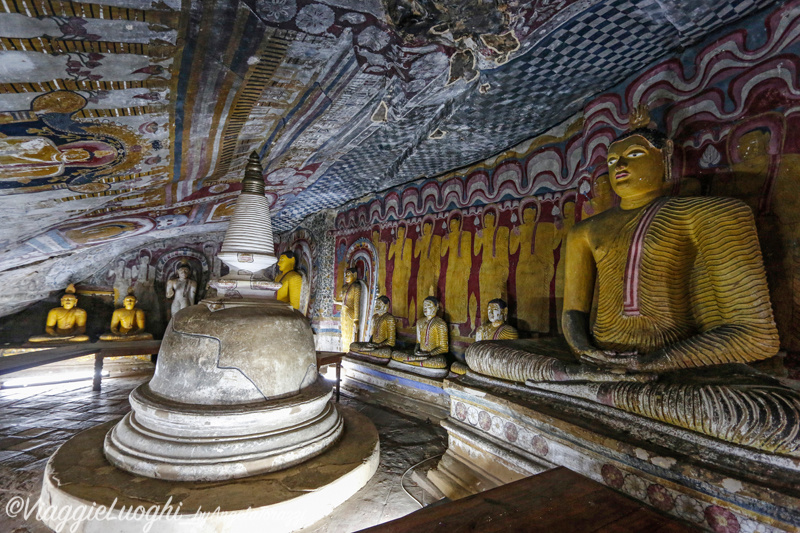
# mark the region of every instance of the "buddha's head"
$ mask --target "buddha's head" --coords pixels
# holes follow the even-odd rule
[[[372,239],[375,243],[376,242],[380,241],[380,231],[376,226],[376,228],[372,230]]]
[[[357,279],[358,277],[358,272],[356,268],[348,268],[345,272],[345,273],[344,277],[345,283],[350,284],[354,283]]]
[[[489,210],[484,213],[483,220],[483,224],[484,228],[494,228],[496,220],[496,214],[493,210]]]
[[[450,232],[457,233],[460,229],[461,221],[460,216],[452,216],[450,219],[449,224],[449,228]]]
[[[190,273],[190,268],[185,265],[181,265],[177,270],[177,274],[179,278],[179,279],[184,280],[188,278]]]
[[[133,310],[137,301],[136,297],[133,295],[129,295],[124,298],[123,303],[123,307],[127,310]]]
[[[525,224],[531,224],[535,223],[537,216],[537,209],[536,205],[532,204],[528,204],[523,208],[522,217],[522,222]]]
[[[375,313],[380,315],[385,313],[389,310],[390,301],[388,297],[384,295],[377,297],[375,304]]]
[[[432,221],[428,220],[427,220],[423,223],[423,227],[422,231],[423,235],[427,235],[426,236],[431,234],[433,225]]]
[[[426,318],[430,318],[434,317],[437,313],[439,308],[439,302],[437,298],[433,296],[430,296],[424,299],[423,306],[423,313]]]
[[[487,318],[494,326],[498,326],[505,322],[507,318],[508,310],[506,302],[502,299],[498,298],[499,299],[494,299],[489,302],[487,308]]]
[[[663,189],[668,161],[672,154],[672,143],[660,132],[645,128],[639,128],[617,138],[609,147],[607,158],[611,188],[622,199],[633,198],[654,193]]]
[[[397,239],[399,240],[403,240],[405,236],[406,230],[405,226],[403,225],[399,225],[397,229]]]
[[[737,147],[740,156],[742,160],[748,160],[767,155],[770,138],[769,132],[759,130],[755,130],[746,133],[740,137]]]
[[[77,305],[78,299],[74,294],[69,293],[62,296],[60,302],[62,307],[67,310],[71,309]]]
[[[296,260],[294,253],[290,251],[286,251],[280,255],[277,265],[279,270],[284,273],[294,270],[295,266]]]

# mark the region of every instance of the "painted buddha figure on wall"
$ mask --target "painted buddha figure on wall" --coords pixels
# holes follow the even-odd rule
[[[349,349],[350,353],[371,361],[385,364],[390,360],[396,341],[396,318],[389,313],[390,301],[388,297],[382,295],[375,300],[375,310],[372,320],[372,334],[369,342],[351,342]]]
[[[447,325],[445,321],[437,316],[440,305],[437,298],[430,296],[423,301],[423,309],[424,317],[416,322],[416,333],[417,343],[412,351],[396,350],[392,353],[389,367],[404,370],[431,377],[445,377],[448,373],[447,355],[449,351],[449,338]]]
[[[90,338],[85,334],[87,317],[86,311],[77,307],[78,299],[75,293],[75,286],[70,283],[60,301],[61,307],[51,309],[47,314],[45,334],[31,337],[28,341],[37,343],[46,342],[50,343],[57,342],[86,342]]]
[[[798,392],[784,389],[740,364],[770,358],[778,352],[778,337],[772,314],[760,249],[750,208],[738,200],[723,198],[664,198],[665,178],[669,173],[671,143],[659,132],[639,127],[617,138],[609,148],[607,161],[612,188],[621,199],[620,205],[576,224],[567,237],[563,327],[568,350],[560,349],[552,341],[514,341],[510,344],[473,344],[465,355],[470,368],[477,373],[513,381],[526,381],[530,386],[581,397],[741,444],[783,453],[800,454],[798,437],[774,438],[785,426],[800,423]],[[757,404],[770,403],[763,411],[714,412],[713,404],[750,403],[758,396]],[[642,109],[633,121],[650,122]]]
[[[103,341],[127,341],[150,340],[154,337],[145,331],[145,313],[142,309],[136,308],[137,298],[132,294],[128,294],[123,301],[123,307],[115,310],[112,315],[110,327],[110,333],[105,333],[98,338]]]

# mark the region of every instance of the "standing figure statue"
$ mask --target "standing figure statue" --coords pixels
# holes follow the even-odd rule
[[[396,340],[396,318],[389,313],[390,301],[388,297],[382,295],[376,299],[375,306],[375,312],[372,319],[372,334],[369,342],[355,342],[351,343],[349,350],[351,354],[355,354],[372,361],[386,364],[391,358],[392,353]]]
[[[153,339],[152,334],[145,332],[145,312],[141,309],[135,307],[137,300],[135,296],[130,292],[123,300],[123,307],[115,310],[112,315],[110,329],[110,333],[105,333],[98,338],[103,341],[126,341],[149,340]]]
[[[46,323],[46,334],[30,337],[28,342],[86,342],[90,338],[85,334],[87,318],[86,311],[77,307],[78,299],[75,293],[75,286],[70,283],[60,301],[61,307],[51,309],[48,313]]]
[[[341,351],[347,353],[350,349],[351,343],[358,340],[359,329],[361,325],[362,286],[358,278],[357,268],[349,268],[345,271],[341,302],[335,302],[341,305],[340,320],[341,342]]]
[[[666,198],[672,145],[660,132],[641,127],[617,138],[609,147],[607,159],[611,186],[621,199],[620,204],[575,225],[567,236],[566,253],[563,328],[568,349],[558,348],[550,339],[477,343],[468,348],[466,358],[471,371],[512,381],[526,381],[529,386],[583,398],[745,446],[800,458],[800,394],[742,364],[773,357],[778,352],[779,344],[752,212],[743,202],[725,197]],[[649,123],[646,111],[640,109],[631,122]],[[720,409],[724,406],[760,406],[756,408]]]
[[[449,352],[449,341],[448,328],[446,322],[437,316],[440,305],[437,298],[430,296],[423,301],[423,308],[424,318],[417,321],[416,326],[417,342],[413,351],[396,350],[392,352],[392,359],[389,363],[389,367],[403,370],[431,377],[443,377],[449,374],[447,356]]]
[[[173,277],[167,282],[166,289],[166,299],[173,299],[171,306],[171,316],[175,316],[179,311],[187,307],[194,305],[197,287],[197,283],[189,277],[191,271],[189,265],[183,264],[177,268],[177,277]]]

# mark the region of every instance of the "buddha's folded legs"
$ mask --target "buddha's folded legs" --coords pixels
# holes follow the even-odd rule
[[[374,362],[384,363],[388,362],[391,358],[393,350],[390,346],[374,347],[369,343],[364,343],[358,342],[350,344],[350,354]]]
[[[425,357],[406,352],[395,350],[392,354],[388,367],[398,369],[430,377],[445,377],[449,372],[447,360],[447,354],[440,354]]]
[[[671,382],[643,383],[618,382],[614,383],[527,383],[532,387],[587,399],[652,419],[694,431],[732,443],[774,453],[800,457],[800,391],[772,384],[765,380],[763,384],[745,383],[697,383],[683,384]]]

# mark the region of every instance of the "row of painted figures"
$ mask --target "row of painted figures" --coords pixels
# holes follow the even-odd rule
[[[69,285],[60,301],[61,306],[50,310],[47,316],[44,334],[30,337],[29,342],[40,343],[83,342],[90,341],[86,332],[87,312],[77,306],[78,300],[74,285]],[[146,324],[145,310],[136,307],[137,299],[130,290],[123,300],[123,307],[113,310],[109,331],[99,336],[100,341],[132,341],[149,340],[154,337],[145,330]],[[195,304],[197,282],[189,278],[190,268],[184,264],[177,268],[177,275],[169,280],[166,285],[166,299],[172,299],[170,310],[173,316],[182,309]]]
[[[662,133],[645,127],[649,121],[645,108],[634,113],[632,130],[618,137],[609,147],[607,161],[611,185],[621,204],[576,224],[567,235],[562,337],[518,340],[514,330],[503,323],[503,302],[493,301],[488,307],[491,322],[480,328],[476,341],[466,350],[466,378],[504,386],[510,382],[599,403],[735,444],[776,454],[800,457],[800,393],[794,385],[756,370],[748,364],[774,357],[780,348],[752,211],[742,202],[728,198],[702,197],[691,198],[665,197],[672,144]],[[444,354],[448,351],[446,323],[436,316],[438,301],[428,297],[424,308],[425,318],[417,323],[417,345],[413,353],[393,349],[392,317],[385,313],[387,301],[383,298],[371,343],[350,345],[350,354],[428,375],[446,375]]]

